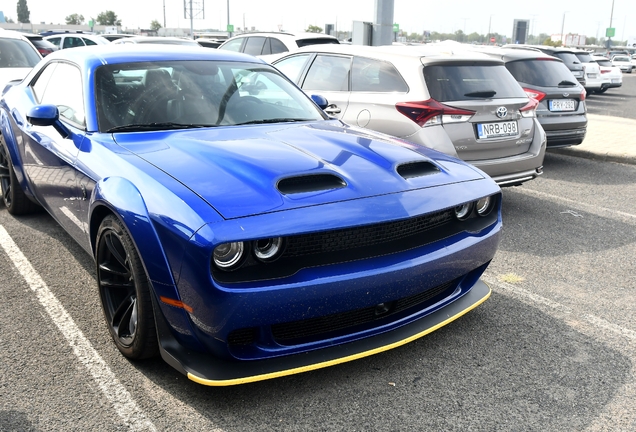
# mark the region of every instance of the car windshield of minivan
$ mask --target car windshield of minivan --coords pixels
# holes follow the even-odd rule
[[[506,67],[517,81],[531,85],[543,87],[576,86],[576,80],[569,69],[561,61],[542,59],[532,59],[530,60],[523,60],[510,62],[506,63]]]
[[[514,78],[510,74],[503,65],[431,65],[424,68],[425,78],[431,97],[439,102],[477,99],[504,98],[521,98],[526,97],[525,93]]]

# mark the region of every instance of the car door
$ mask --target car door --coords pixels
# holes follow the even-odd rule
[[[318,53],[311,63],[307,71],[300,80],[300,87],[309,95],[316,94],[321,95],[327,98],[329,105],[324,111],[331,116],[341,119],[346,122],[356,119],[348,119],[347,114],[347,110],[350,94],[350,83],[351,57],[342,55],[322,54]]]
[[[60,121],[70,132],[69,136],[62,135],[54,126],[34,126],[27,122],[23,130],[24,144],[24,168],[38,199],[70,234],[83,244],[86,236],[86,225],[81,215],[80,201],[87,198],[77,186],[75,164],[80,147],[85,135],[85,125],[82,83],[80,70],[74,65],[63,62],[51,62],[30,85],[36,103],[54,105],[58,107]]]

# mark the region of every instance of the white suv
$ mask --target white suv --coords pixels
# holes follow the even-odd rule
[[[578,51],[574,51],[574,53],[584,67],[585,78],[586,80],[584,87],[588,93],[601,92],[603,85],[603,79],[601,75],[601,71],[599,65],[594,60],[590,52],[582,50]]]
[[[280,32],[260,32],[258,33],[247,33],[232,37],[217,48],[221,49],[245,53],[259,57],[266,61],[271,62],[288,52],[292,52],[298,49],[309,45],[330,44],[340,44],[337,38],[329,35],[317,33],[300,33],[296,34]]]
[[[110,42],[102,36],[79,33],[70,33],[56,34],[44,37],[44,39],[54,44],[60,49],[94,45],[109,44]]]
[[[622,87],[622,73],[619,67],[613,66],[611,61],[607,57],[594,55],[591,57],[596,61],[599,66],[601,70],[601,76],[603,80],[602,88],[597,93],[604,93],[607,89],[611,88]]]

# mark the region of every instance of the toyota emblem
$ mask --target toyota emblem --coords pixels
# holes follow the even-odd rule
[[[508,112],[506,107],[502,106],[498,108],[497,107],[496,113],[497,117],[502,118],[506,117]]]
[[[569,96],[569,93],[563,93],[563,97],[566,98]]]

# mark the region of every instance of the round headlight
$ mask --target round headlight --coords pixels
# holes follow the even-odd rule
[[[283,238],[279,237],[273,238],[263,239],[255,241],[253,247],[255,256],[262,261],[271,261],[275,259],[279,256],[282,251],[283,247]]]
[[[476,202],[476,210],[479,216],[485,216],[489,214],[492,209],[492,204],[493,202],[492,197],[488,196],[480,199]]]
[[[465,220],[466,219],[470,216],[472,209],[472,203],[467,203],[456,207],[455,212],[457,219],[461,220]]]
[[[244,251],[244,242],[232,242],[218,245],[214,250],[213,255],[213,259],[216,266],[224,270],[229,270],[238,265],[241,261]]]

